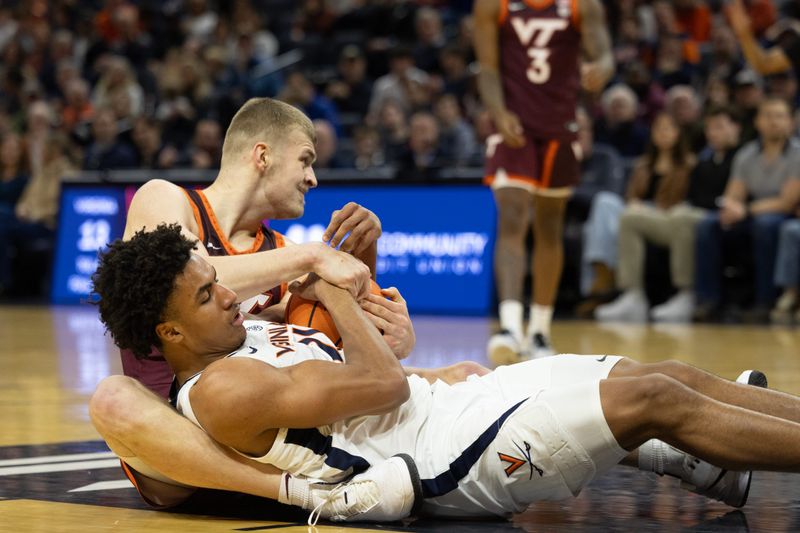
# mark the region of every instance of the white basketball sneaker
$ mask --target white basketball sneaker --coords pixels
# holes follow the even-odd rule
[[[490,337],[487,348],[489,360],[497,366],[513,364],[522,360],[523,351],[521,342],[508,330],[504,329]]]
[[[648,458],[652,466],[651,470],[660,475],[668,474],[681,480],[681,487],[688,490],[725,503],[735,507],[741,507],[746,503],[751,479],[751,472],[737,472],[725,470],[715,466],[705,461],[690,455],[662,441],[652,439],[640,448],[640,457],[643,452],[642,448],[647,447]]]
[[[752,471],[731,471],[717,467],[695,457],[685,454],[686,458],[684,462],[686,477],[682,479],[681,486],[691,491],[722,502],[733,507],[741,507],[745,505],[748,497],[752,475]]]
[[[745,370],[737,377],[736,382],[738,383],[751,385],[763,388],[768,388],[768,381],[766,375],[762,372],[758,370]]]
[[[529,336],[529,353],[531,359],[539,359],[556,355],[548,337],[542,333],[537,332]]]
[[[412,458],[405,454],[399,454],[342,483],[333,485],[321,483],[311,484],[310,488],[314,502],[319,502],[309,516],[307,525],[315,526],[319,519],[323,518],[336,522],[375,521],[397,521],[416,513],[423,503],[421,482],[416,465]]]
[[[653,448],[656,463],[660,463],[663,473],[666,463],[681,464],[681,471],[677,476],[682,480],[681,486],[691,491],[725,503],[734,507],[743,507],[747,500],[752,477],[752,471],[731,471],[717,467],[707,462],[692,456],[664,443],[659,441]],[[763,372],[756,370],[746,370],[739,375],[736,381],[738,383],[766,388],[768,383],[767,378]]]

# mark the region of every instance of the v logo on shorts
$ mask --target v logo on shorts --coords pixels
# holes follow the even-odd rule
[[[498,452],[498,455],[501,461],[510,463],[504,470],[508,478],[521,466],[527,462],[523,459],[521,459]]]
[[[501,461],[510,463],[504,470],[508,478],[517,470],[527,462],[530,466],[530,470],[529,479],[532,479],[534,468],[540,476],[543,476],[543,470],[532,463],[530,450],[531,446],[528,442],[523,441],[525,446],[525,451],[518,444],[514,443],[517,448],[524,458],[522,459],[506,454],[498,452],[498,455]]]

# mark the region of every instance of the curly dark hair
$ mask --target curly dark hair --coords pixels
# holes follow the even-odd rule
[[[173,290],[177,276],[185,269],[196,243],[183,236],[180,224],[160,224],[153,232],[138,231],[129,241],[115,240],[99,258],[99,267],[92,277],[93,291],[99,298],[98,305],[101,319],[118,347],[131,350],[138,359],[144,358],[150,354],[152,346],[162,347],[154,327],[162,321],[168,299]]]

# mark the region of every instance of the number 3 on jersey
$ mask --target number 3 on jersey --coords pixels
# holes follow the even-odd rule
[[[525,19],[514,17],[511,22],[516,34],[524,46],[528,46],[528,54],[532,61],[527,71],[527,77],[533,84],[543,84],[549,80],[551,72],[551,66],[548,60],[550,55],[549,43],[555,32],[566,29],[570,23],[563,19]]]

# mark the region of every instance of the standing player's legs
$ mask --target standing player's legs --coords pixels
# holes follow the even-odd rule
[[[563,224],[567,201],[571,193],[570,189],[542,189],[537,191],[535,198],[535,207],[533,224],[534,238],[534,248],[532,260],[533,283],[529,323],[526,335],[529,342],[532,357],[537,358],[553,355],[553,350],[550,343],[550,326],[552,321],[553,309],[563,268]]]
[[[524,340],[523,321],[523,287],[527,266],[525,241],[531,222],[531,211],[535,190],[539,187],[540,151],[535,140],[527,136],[525,144],[518,148],[511,148],[502,141],[502,136],[495,134],[487,139],[486,175],[483,183],[491,186],[494,193],[498,214],[498,223],[494,262],[496,283],[499,305],[500,332],[492,336],[488,346],[489,358],[497,365],[510,364],[521,360]]]
[[[523,328],[523,284],[526,273],[527,257],[525,242],[530,219],[532,196],[528,190],[515,186],[495,187],[494,194],[498,212],[498,227],[494,255],[495,278],[499,305],[500,332],[490,340],[489,355],[492,361],[497,364],[508,364],[519,360],[524,335]]]
[[[554,353],[550,343],[550,326],[555,302],[563,268],[563,224],[567,201],[571,195],[572,188],[578,183],[580,175],[579,165],[572,144],[568,141],[551,140],[537,143],[538,159],[542,161],[540,176],[540,186],[536,192],[533,226],[535,241],[532,262],[532,269],[534,280],[530,321],[527,333],[532,357],[536,358],[550,356]]]

